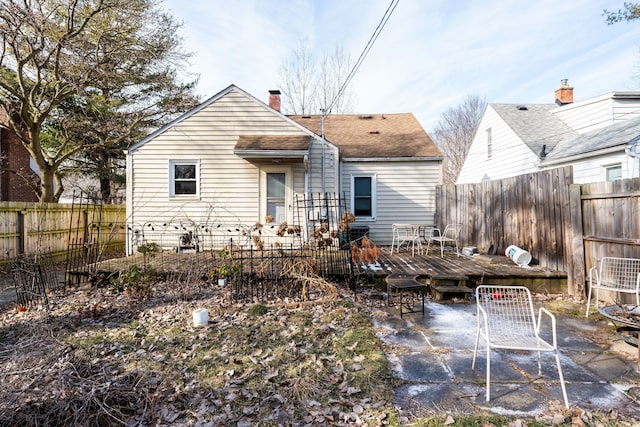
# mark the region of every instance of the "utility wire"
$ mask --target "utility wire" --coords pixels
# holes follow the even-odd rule
[[[351,71],[347,76],[343,84],[329,106],[326,110],[330,112],[333,106],[340,96],[341,96],[356,73],[386,24],[400,0],[391,0],[391,2],[384,14],[380,22],[374,31]]]

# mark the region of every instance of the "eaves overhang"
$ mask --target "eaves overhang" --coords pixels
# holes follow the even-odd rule
[[[309,154],[309,150],[252,150],[234,149],[234,154],[242,158],[247,159],[302,159]]]
[[[249,159],[264,159],[268,158],[277,159],[301,159],[309,155],[310,141],[310,136],[306,135],[241,135],[238,140],[233,150],[234,154],[242,158]]]
[[[422,156],[420,157],[344,157],[341,159],[345,162],[402,162],[425,161],[443,161],[444,157],[442,156]]]
[[[571,156],[564,157],[551,160],[544,160],[538,163],[540,167],[546,167],[575,161],[608,154],[624,151],[624,145],[617,145],[610,147],[606,148],[578,154]]]

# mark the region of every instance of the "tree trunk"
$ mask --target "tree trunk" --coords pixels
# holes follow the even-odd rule
[[[41,182],[41,192],[39,196],[39,202],[55,202],[55,196],[54,171],[56,170],[48,165],[38,165],[40,170]]]
[[[105,177],[104,176],[100,177],[100,186],[101,198],[103,203],[110,203],[111,195],[111,181],[109,177]]]

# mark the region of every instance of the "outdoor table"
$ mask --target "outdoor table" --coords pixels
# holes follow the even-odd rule
[[[392,297],[392,293],[398,294],[400,301],[400,316],[402,319],[404,313],[415,313],[419,311],[413,306],[403,302],[403,293],[406,291],[414,293],[418,293],[421,297],[421,307],[422,315],[424,316],[425,293],[427,289],[426,285],[417,280],[417,275],[395,273],[387,276],[385,280],[387,284],[387,305],[389,305]],[[403,307],[406,305],[407,310],[403,312]]]
[[[430,235],[435,226],[424,223],[404,223],[402,224],[392,224],[393,239],[392,243],[391,252],[392,254],[395,246],[399,252],[401,246],[406,245],[408,250],[410,246],[412,251],[412,256],[415,255],[416,242],[418,246],[418,252],[421,253],[422,249],[422,242],[428,242]]]

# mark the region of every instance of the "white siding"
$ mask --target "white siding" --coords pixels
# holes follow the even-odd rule
[[[313,193],[336,193],[340,191],[339,187],[339,183],[336,177],[338,173],[339,152],[334,145],[327,143],[324,144],[324,158],[325,156],[324,169],[325,178],[324,181],[324,191],[322,184],[322,144],[320,141],[313,140],[310,151],[309,160],[309,187],[308,192]]]
[[[634,178],[639,176],[638,160],[626,155],[622,149],[620,152],[586,158],[581,160],[554,165],[553,168],[561,167],[569,165],[573,165],[573,173],[574,183],[579,184],[597,182],[605,181],[605,167],[620,164],[622,171],[622,179]]]
[[[350,201],[350,183],[352,174],[376,174],[376,221],[357,221],[352,225],[365,225],[369,227],[371,239],[378,245],[390,245],[392,240],[392,223],[433,223],[435,212],[435,192],[436,186],[442,183],[441,161],[390,161],[386,162],[364,161],[349,162],[347,159],[343,164],[342,177],[342,186],[348,205]]]
[[[457,183],[476,183],[491,180],[495,180],[537,171],[537,156],[521,140],[489,104],[486,110],[457,179]],[[492,141],[492,154],[490,159],[487,158],[487,129],[491,129]]]
[[[640,117],[640,100],[636,99],[614,99],[613,110],[613,119],[614,123],[626,120],[634,119]]]
[[[640,99],[618,99],[612,98],[613,93],[607,95],[594,98],[560,107],[552,112],[576,132],[582,134],[606,127],[616,122],[636,118],[640,116]]]
[[[233,154],[233,149],[240,135],[308,135],[297,126],[284,119],[240,91],[234,89],[221,98],[166,130],[132,152],[127,160],[129,165],[127,211],[128,221],[137,224],[187,221],[253,224],[259,220],[259,164],[252,163]],[[189,160],[200,161],[200,196],[169,197],[169,160]],[[293,191],[304,192],[304,166],[301,160],[293,165]]]

